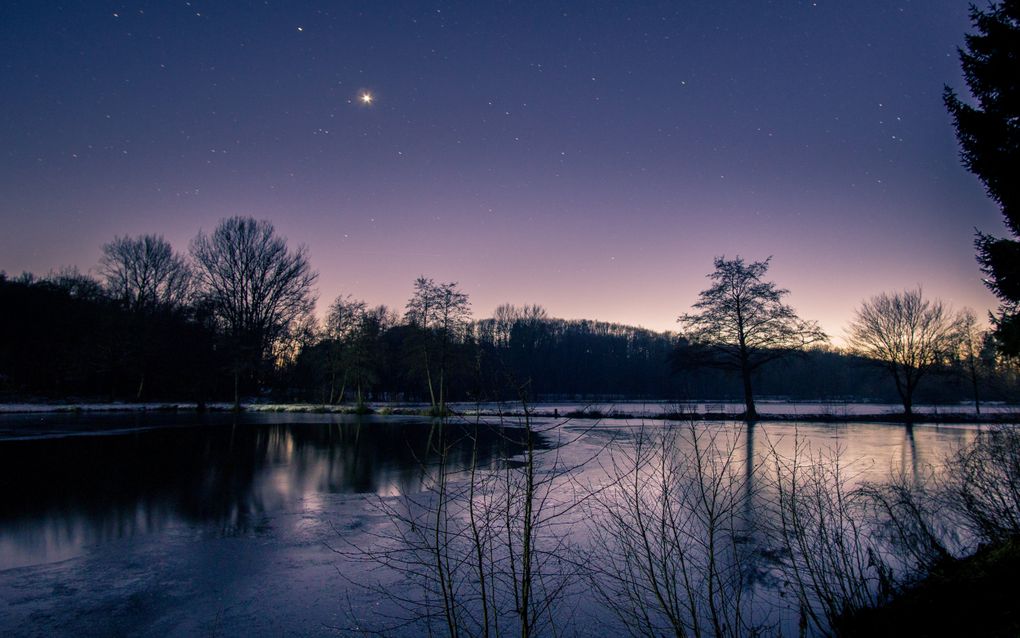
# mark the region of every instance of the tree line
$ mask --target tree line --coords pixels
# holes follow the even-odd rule
[[[28,273],[14,279],[0,276],[0,298],[3,302],[3,343],[0,347],[0,381],[9,392],[63,397],[77,395],[138,399],[186,397],[200,402],[231,395],[237,405],[243,393],[257,392],[274,362],[281,361],[315,306],[312,287],[318,275],[310,268],[306,248],[290,249],[269,222],[240,217],[224,219],[211,234],[198,233],[187,256],[177,253],[162,236],[118,237],[104,245],[97,278],[70,269],[40,280]]]
[[[242,397],[364,407],[368,401],[424,401],[441,414],[449,401],[566,400],[637,398],[676,400],[745,400],[748,417],[755,417],[754,393],[800,400],[901,399],[908,412],[914,400],[948,402],[977,397],[1008,399],[1013,374],[977,327],[973,315],[952,315],[913,291],[877,297],[863,305],[851,330],[850,349],[834,350],[816,324],[800,319],[782,299],[789,292],[764,279],[770,262],[717,259],[707,288],[674,334],[597,321],[553,319],[542,306],[500,305],[489,318],[473,319],[469,297],[456,283],[417,278],[404,308],[373,307],[348,295],[337,296],[321,321],[314,314],[316,276],[304,247],[291,248],[268,221],[237,217],[223,220],[212,233],[198,233],[187,254],[178,252],[161,236],[116,237],[104,246],[96,277],[70,269],[46,276],[0,277],[0,387],[7,400],[58,399],[241,401]],[[925,315],[935,305],[940,337],[925,342],[894,309]],[[929,349],[912,353],[893,343],[881,351],[882,331],[907,343],[927,343]],[[869,363],[884,366],[896,383],[887,383]]]

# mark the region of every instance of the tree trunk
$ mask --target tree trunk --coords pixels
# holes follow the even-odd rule
[[[446,410],[444,388],[444,378],[445,370],[442,368],[440,368],[439,375],[439,407],[440,415],[445,416],[446,414]]]
[[[738,304],[737,312],[739,349],[741,372],[744,393],[745,411],[745,420],[749,421],[756,421],[758,416],[754,405],[751,378],[751,368],[749,360],[749,352],[746,341],[745,328],[743,314]]]
[[[890,371],[894,379],[896,385],[896,389],[901,399],[904,409],[904,419],[908,424],[913,421],[912,398],[913,389],[916,384],[916,380],[911,378],[911,370],[908,369],[903,372],[903,378],[901,381],[900,372],[891,366]]]
[[[975,410],[977,415],[981,415],[980,408],[979,385],[976,371],[972,370],[971,378],[973,390]]]
[[[347,378],[347,371],[345,370],[342,378],[341,385],[339,392],[336,396],[335,404],[343,404],[345,401]]]
[[[754,402],[751,381],[751,371],[745,360],[742,364],[741,369],[744,393],[745,411],[745,419],[749,421],[757,420],[758,416]]]
[[[427,346],[426,344],[424,351],[425,357],[424,356],[426,374],[431,406],[435,410],[437,405],[432,380],[429,360]]]

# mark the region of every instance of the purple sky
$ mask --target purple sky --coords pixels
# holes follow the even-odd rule
[[[966,0],[910,2],[442,2],[49,2],[9,0],[0,5],[0,270],[44,272],[66,265],[95,268],[102,244],[118,234],[161,233],[182,251],[199,229],[211,230],[225,215],[268,217],[291,242],[307,244],[319,276],[320,309],[341,292],[401,309],[418,274],[460,283],[481,318],[502,302],[543,304],[553,316],[600,319],[669,330],[695,300],[716,255],[774,259],[770,277],[792,291],[789,302],[837,338],[860,300],[878,292],[922,285],[927,294],[983,312],[996,303],[981,283],[973,248],[974,227],[1001,235],[1001,218],[978,181],[959,165],[955,138],[940,96],[944,84],[963,88],[955,50],[970,27]],[[370,107],[357,103],[363,89],[377,98]]]

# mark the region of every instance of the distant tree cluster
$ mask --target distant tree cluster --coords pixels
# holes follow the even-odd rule
[[[445,414],[450,401],[584,400],[589,399],[744,400],[746,417],[756,418],[755,393],[792,399],[839,400],[862,397],[902,401],[908,415],[915,400],[956,401],[970,397],[1002,398],[1013,373],[990,353],[973,314],[957,314],[913,291],[875,297],[863,304],[848,332],[848,350],[837,352],[814,322],[802,320],[785,301],[788,291],[765,279],[770,261],[716,258],[710,286],[679,320],[683,330],[677,334],[595,321],[554,319],[540,306],[500,305],[490,318],[473,320],[469,298],[456,283],[418,277],[402,313],[340,294],[321,321],[313,315],[315,274],[304,247],[290,248],[269,222],[237,217],[223,220],[211,233],[198,233],[186,254],[176,252],[161,236],[118,237],[104,246],[97,279],[71,270],[41,278],[0,276],[0,390],[8,398],[228,401],[240,404],[243,397],[351,405],[365,411],[370,400],[427,401],[434,414]],[[883,369],[893,376],[889,385],[875,374]]]
[[[317,339],[305,349],[290,369],[289,398],[336,403],[352,397],[355,401],[396,399],[426,401],[441,411],[449,400],[511,400],[549,398],[634,397],[665,398],[676,396],[679,381],[670,374],[667,358],[674,345],[673,335],[597,321],[551,319],[538,305],[520,309],[509,305],[500,306],[495,317],[468,322],[466,300],[453,283],[437,284],[424,277],[417,282],[403,319],[385,306],[369,310],[364,302],[341,295],[332,306],[342,313],[331,312]],[[446,290],[440,304],[433,306],[423,297],[432,286]],[[352,315],[351,330],[337,330],[337,315]],[[436,319],[424,323],[421,312],[427,304]],[[457,302],[448,315],[445,300]]]
[[[222,398],[224,373],[230,373],[235,404],[243,392],[257,391],[282,354],[282,346],[313,308],[312,285],[316,279],[303,248],[291,251],[269,222],[240,217],[224,219],[210,236],[200,233],[191,244],[190,259],[176,252],[162,236],[117,237],[103,247],[98,280],[73,270],[40,280],[27,274],[15,279],[0,278],[0,300],[8,312],[3,313],[3,342],[0,346],[0,379],[8,391],[24,395],[136,398],[187,398],[202,402],[211,397]]]
[[[202,307],[182,306],[142,312],[105,288],[98,280],[71,270],[43,278],[26,275],[0,279],[0,376],[0,391],[14,399],[54,398],[69,399],[185,399],[199,401],[222,395],[219,376],[212,372],[225,367],[224,352],[217,349],[218,336]]]

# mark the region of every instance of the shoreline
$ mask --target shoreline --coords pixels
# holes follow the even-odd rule
[[[837,413],[827,412],[779,413],[760,412],[754,422],[758,423],[779,422],[932,424],[1001,424],[1020,423],[1020,408],[1013,410],[980,413],[925,411],[915,412],[911,419],[898,412]],[[697,421],[713,422],[746,420],[742,412],[664,410],[657,413],[611,409],[605,410],[590,408],[562,411],[539,406],[526,412],[520,409],[451,409],[449,417],[531,418],[552,419],[620,420]],[[0,416],[66,414],[137,413],[221,413],[234,411],[233,404],[221,402],[210,403],[201,408],[196,403],[182,402],[120,403],[24,403],[0,403]],[[240,413],[281,413],[432,417],[428,404],[372,404],[360,410],[352,405],[327,405],[300,403],[249,403],[241,405]],[[663,408],[676,405],[663,402]],[[628,403],[610,404],[624,406]]]

